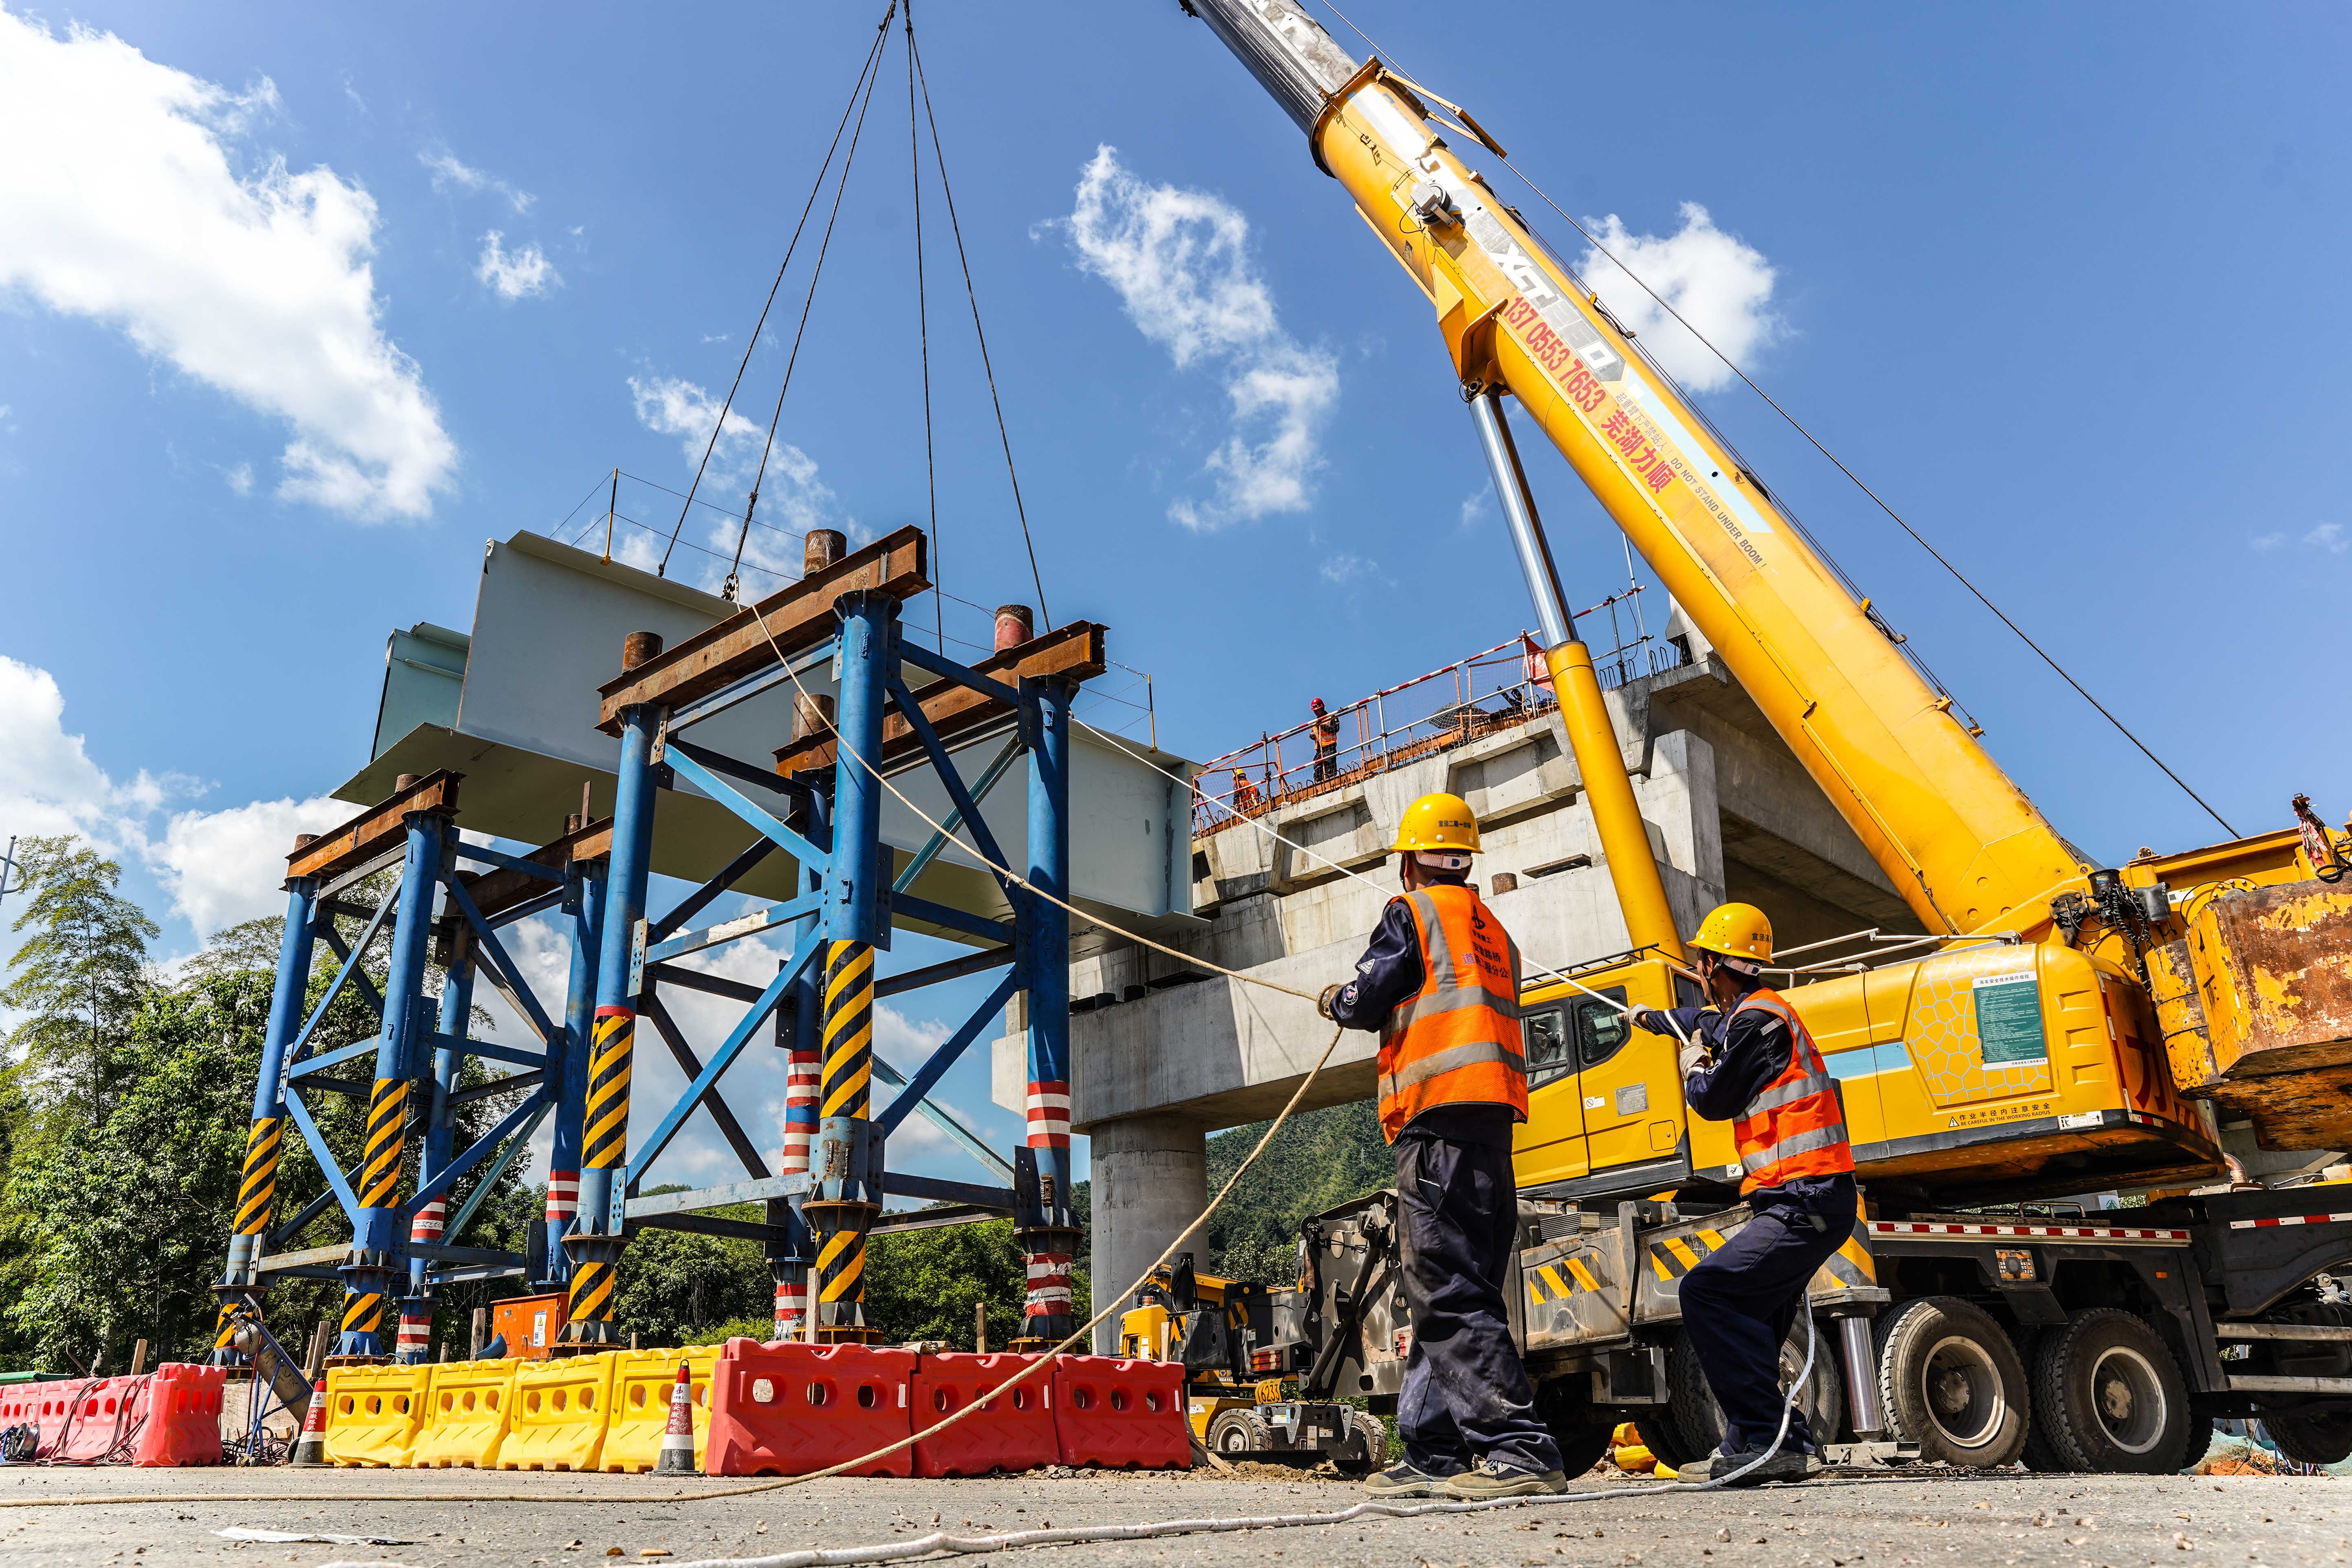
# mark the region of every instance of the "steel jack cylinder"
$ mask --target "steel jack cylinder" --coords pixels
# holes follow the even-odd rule
[[[1065,1184],[1055,1179],[1049,1158],[1042,1169],[1037,1148],[1023,1147],[1014,1149],[1014,1239],[1024,1256],[1027,1279],[1027,1300],[1023,1333],[1013,1343],[1013,1350],[1040,1350],[1068,1336],[1076,1328],[1070,1276],[1079,1229]]]
[[[819,1237],[815,1265],[817,1336],[821,1341],[866,1342],[875,1337],[862,1309],[866,1235],[881,1207],[884,1141],[878,1130],[863,1117],[829,1117],[822,1119],[812,1158],[816,1174],[814,1191],[802,1205],[808,1227]]]

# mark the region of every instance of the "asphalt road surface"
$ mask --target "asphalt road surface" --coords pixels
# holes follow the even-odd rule
[[[1362,1500],[1352,1484],[1251,1467],[1246,1476],[1059,1473],[968,1480],[838,1479],[733,1496],[705,1496],[744,1484],[716,1479],[499,1472],[0,1469],[0,1564],[121,1568],[370,1564],[613,1568],[871,1544],[945,1529],[964,1534],[1082,1524],[1329,1511]],[[1039,1568],[1252,1563],[1258,1568],[2297,1568],[2352,1563],[2352,1483],[2330,1479],[2041,1477],[2014,1472],[1913,1478],[1891,1476],[1751,1490],[1658,1495],[1638,1481],[1580,1480],[1575,1500],[1460,1515],[1045,1548],[1022,1555]],[[215,1533],[229,1528],[382,1537],[395,1544],[242,1542]],[[106,1497],[96,1506],[58,1506],[42,1499]],[[454,1501],[485,1492],[523,1500]]]

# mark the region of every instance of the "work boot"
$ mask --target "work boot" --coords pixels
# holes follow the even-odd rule
[[[1527,1495],[1548,1495],[1567,1490],[1567,1479],[1561,1470],[1538,1471],[1514,1467],[1490,1457],[1472,1469],[1446,1479],[1439,1489],[1444,1495],[1465,1500],[1483,1500]]]
[[[1766,1458],[1766,1448],[1747,1449],[1737,1455],[1713,1454],[1677,1469],[1677,1479],[1696,1485],[1736,1474],[1753,1463],[1755,1467],[1729,1484],[1742,1488],[1773,1482],[1801,1482],[1820,1475],[1822,1466],[1818,1457],[1792,1447],[1784,1447]]]
[[[1400,1461],[1369,1476],[1362,1482],[1363,1489],[1376,1497],[1385,1499],[1427,1498],[1436,1495],[1447,1479],[1424,1472],[1407,1460]]]

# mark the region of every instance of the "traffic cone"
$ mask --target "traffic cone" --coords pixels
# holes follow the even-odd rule
[[[688,1365],[681,1363],[674,1384],[668,1416],[655,1470],[656,1475],[691,1475],[699,1474],[695,1456],[692,1419],[692,1399]]]
[[[326,1381],[322,1378],[316,1381],[306,1412],[303,1426],[290,1460],[292,1466],[324,1466],[328,1463],[324,1443],[327,1422],[328,1392]]]

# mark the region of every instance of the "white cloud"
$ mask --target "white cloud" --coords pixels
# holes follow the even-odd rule
[[[1148,339],[1165,347],[1179,370],[1213,362],[1223,366],[1234,430],[1202,465],[1215,481],[1212,500],[1175,501],[1169,514],[1186,527],[1205,531],[1309,506],[1312,477],[1322,465],[1318,433],[1339,397],[1338,359],[1326,350],[1303,346],[1282,329],[1270,291],[1255,272],[1248,253],[1249,220],[1236,208],[1208,193],[1143,182],[1124,169],[1114,148],[1103,144],[1081,174],[1071,215],[1048,226],[1065,230],[1083,270],[1106,280],[1118,292],[1129,317]]]
[[[268,83],[242,95],[149,59],[116,36],[77,27],[63,36],[0,10],[0,290],[17,290],[52,310],[116,325],[143,352],[293,427],[277,494],[364,521],[429,516],[435,495],[447,489],[457,455],[415,363],[383,335],[370,262],[379,214],[367,191],[323,166],[294,174],[281,158],[256,159],[236,144],[250,123],[276,108]]]
[[[2250,540],[2251,547],[2258,552],[2267,553],[2275,551],[2286,541],[2284,531],[2273,531],[2268,533],[2253,536]]]
[[[284,910],[285,858],[299,833],[322,833],[354,816],[354,806],[324,796],[297,801],[288,797],[212,812],[183,811],[171,817],[161,838],[147,844],[144,857],[172,894],[173,910],[200,935],[245,921]]]
[[[0,656],[0,827],[17,836],[77,834],[110,857],[142,861],[153,870],[173,897],[173,907],[202,937],[223,925],[282,910],[283,858],[299,831],[321,831],[352,816],[352,806],[322,798],[258,802],[218,811],[183,810],[171,816],[158,837],[152,825],[169,804],[201,793],[202,785],[182,774],[141,773],[120,783],[89,757],[83,737],[66,731],[64,696],[50,672]]]
[[[768,449],[756,517],[759,522],[743,542],[744,563],[788,577],[798,577],[802,552],[798,537],[817,527],[841,528],[856,539],[861,531],[855,518],[838,515],[836,496],[819,476],[819,465],[798,447],[780,439]],[[719,400],[698,384],[679,377],[628,378],[636,417],[648,431],[677,437],[688,468],[700,463],[719,413]],[[715,505],[740,505],[759,469],[765,432],[742,414],[730,407],[705,472],[702,494]],[[688,537],[699,534],[705,549],[719,555],[697,553],[702,581],[714,587],[723,581],[743,527],[740,521],[718,513],[699,511]],[[779,584],[775,578],[754,578],[749,600]],[[659,557],[659,544],[654,544],[643,565]]]
[[[531,193],[519,189],[500,178],[467,165],[445,149],[433,153],[419,152],[418,160],[430,173],[433,188],[437,192],[460,191],[467,193],[490,192],[503,198],[518,215],[526,212],[537,199]]]
[[[509,255],[503,247],[502,231],[492,229],[486,234],[476,273],[477,279],[509,302],[544,293],[551,286],[561,286],[562,279],[536,242],[527,243]]]
[[[254,475],[250,462],[240,462],[232,468],[223,470],[224,480],[230,489],[240,497],[250,496],[254,486]]]
[[[1318,574],[1326,581],[1340,586],[1378,573],[1378,563],[1350,553],[1341,553],[1328,558],[1319,564]]]
[[[1458,531],[1465,531],[1471,529],[1482,519],[1492,503],[1492,494],[1489,487],[1480,486],[1470,492],[1460,501],[1456,526]]]
[[[1629,268],[1730,360],[1748,369],[1754,358],[1786,335],[1785,323],[1768,308],[1778,274],[1759,251],[1717,227],[1705,206],[1689,201],[1680,206],[1682,227],[1669,237],[1631,234],[1616,214],[1584,222],[1600,245],[1586,251],[1580,266],[1584,279],[1620,322],[1636,333],[1643,345],[1676,379],[1696,391],[1714,391],[1733,382],[1733,373],[1626,273]]]
[[[2345,553],[2348,548],[2352,548],[2352,539],[2348,539],[2344,525],[2329,522],[2317,525],[2303,536],[2302,542],[2339,554]]]

